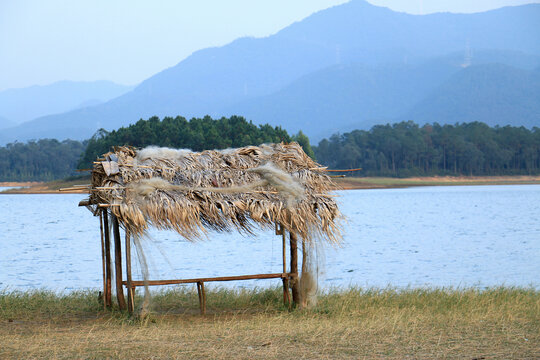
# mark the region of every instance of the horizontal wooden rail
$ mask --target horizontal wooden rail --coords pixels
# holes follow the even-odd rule
[[[206,278],[184,279],[160,280],[150,280],[146,282],[147,286],[164,285],[180,284],[191,283],[202,283],[206,282],[227,281],[244,280],[257,279],[286,278],[291,278],[298,277],[298,274],[294,273],[275,273],[271,274],[260,274],[248,275],[230,276],[220,277]],[[132,281],[132,286],[144,286],[145,282],[143,281]],[[123,281],[123,285],[127,285],[127,281]]]

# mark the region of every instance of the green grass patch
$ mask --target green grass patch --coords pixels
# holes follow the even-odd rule
[[[300,313],[322,314],[333,317],[348,315],[362,315],[375,310],[380,311],[387,309],[409,309],[417,311],[428,311],[432,314],[446,314],[451,313],[464,315],[473,311],[486,313],[497,310],[512,311],[514,315],[527,316],[540,316],[540,291],[530,288],[499,287],[484,289],[471,288],[467,289],[439,288],[417,289],[365,289],[353,287],[345,289],[335,289],[326,291],[319,295],[317,305]],[[103,313],[103,304],[98,291],[89,290],[66,293],[58,293],[46,290],[18,291],[9,291],[5,290],[0,293],[0,319],[29,318],[39,317],[54,318],[89,315]],[[231,289],[216,287],[206,289],[207,307],[210,313],[228,312],[232,311],[270,313],[289,312],[289,308],[283,305],[282,287],[243,289]],[[195,287],[177,286],[151,292],[151,311],[158,314],[177,313],[191,313],[199,309],[198,295]],[[142,289],[138,289],[136,296],[136,307],[142,303]],[[111,313],[118,312],[115,304]],[[113,302],[117,299],[113,296]]]

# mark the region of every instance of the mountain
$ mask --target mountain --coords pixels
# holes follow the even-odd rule
[[[27,121],[46,115],[66,112],[75,108],[86,102],[93,100],[94,104],[110,100],[131,90],[133,87],[116,84],[108,81],[81,82],[67,81],[61,81],[49,85],[41,86],[33,86],[25,88],[4,90],[0,92],[0,113],[16,123],[21,123]]]
[[[443,83],[416,105],[401,118],[406,119],[411,119],[418,123],[434,122],[435,121],[448,123],[481,121],[491,126],[498,125],[504,126],[511,123],[528,127],[540,126],[540,73],[539,69],[530,71],[516,68],[501,64],[488,64],[479,66],[472,66],[462,70]]]
[[[388,122],[406,111],[461,68],[441,61],[434,61],[427,64],[417,65],[387,65],[376,67],[360,64],[338,65],[304,76],[276,93],[244,102],[231,107],[227,112],[233,114],[241,114],[258,122],[274,125],[285,124],[288,131],[294,133],[301,130],[315,141],[329,134],[342,131],[350,127],[357,128],[368,128],[379,122]]]
[[[214,117],[224,114],[237,104],[276,93],[300,78],[332,66],[362,63],[367,66],[386,64],[416,64],[434,57],[457,52],[464,54],[467,50],[499,49],[530,54],[534,57],[540,55],[540,33],[539,29],[540,5],[536,4],[503,8],[483,13],[469,14],[456,14],[444,13],[425,15],[410,15],[371,5],[364,1],[356,0],[314,14],[300,22],[295,23],[271,36],[263,38],[242,38],[222,47],[205,49],[196,52],[178,64],[151,77],[129,92],[103,104],[56,115],[45,116],[4,132],[0,137],[1,142],[48,136],[77,138],[88,137],[98,128],[114,129],[153,115],[181,115],[188,117],[208,114]],[[281,123],[286,129],[293,114],[283,114]],[[259,123],[260,119],[254,118],[254,122]],[[321,125],[312,123],[313,128]]]
[[[11,127],[15,125],[15,123],[3,117],[0,117],[0,130],[3,129]]]
[[[357,64],[335,66],[312,73],[297,80],[276,93],[243,102],[229,108],[226,113],[243,115],[258,122],[276,125],[286,123],[288,131],[294,133],[301,130],[315,142],[330,134],[357,129],[367,129],[378,123],[411,120],[421,123],[437,121],[451,123],[470,120],[482,121],[492,125],[513,122],[529,126],[540,125],[540,119],[535,113],[540,107],[539,97],[532,70],[528,70],[540,64],[540,57],[521,56],[517,53],[487,51],[478,53],[470,62],[472,66],[463,68],[463,54],[454,54],[413,65],[385,65],[376,67]],[[505,105],[506,110],[494,117],[475,108],[474,98],[483,98],[482,106],[495,109],[502,103],[527,105],[512,113],[512,106]],[[526,68],[522,69],[491,63],[491,59],[506,61]],[[489,101],[497,89],[499,95],[505,94],[506,100]]]
[[[72,109],[70,110],[82,109],[80,108],[92,107],[101,104],[105,102],[104,100],[96,99],[88,99],[79,104]]]

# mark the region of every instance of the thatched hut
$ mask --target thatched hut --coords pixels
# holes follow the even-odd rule
[[[200,152],[152,147],[137,151],[130,147],[119,147],[94,162],[89,200],[80,202],[101,217],[105,305],[111,304],[111,274],[109,218],[114,235],[117,294],[120,307],[125,307],[122,285],[128,288],[127,308],[133,311],[133,291],[136,286],[142,286],[144,282],[131,280],[131,239],[143,236],[150,226],[175,231],[190,241],[206,237],[208,230],[227,231],[236,230],[245,234],[253,233],[257,228],[270,228],[283,237],[283,272],[278,274],[263,274],[200,279],[146,280],[145,285],[175,284],[192,282],[198,285],[202,312],[205,304],[204,282],[264,278],[282,278],[284,285],[284,300],[289,302],[289,285],[291,285],[294,303],[300,301],[297,258],[297,240],[305,244],[316,242],[339,243],[341,235],[338,222],[340,213],[334,197],[328,193],[335,187],[325,169],[308,157],[297,143],[282,143],[222,150],[213,150]],[[125,229],[126,265],[127,281],[122,281],[122,275],[119,227]],[[290,233],[290,270],[286,271],[285,235]]]

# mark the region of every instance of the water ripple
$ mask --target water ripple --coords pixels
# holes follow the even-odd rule
[[[345,243],[338,249],[327,247],[324,251],[325,264],[320,267],[320,283],[325,287],[357,285],[381,287],[434,286],[531,286],[539,288],[540,259],[540,185],[520,185],[516,186],[433,187],[402,189],[342,191],[338,199],[342,211],[348,218],[345,228]],[[55,290],[70,290],[101,286],[101,257],[99,223],[86,209],[76,206],[83,196],[74,194],[59,195],[0,195],[0,270],[0,286],[12,289],[49,288]],[[155,231],[145,245],[152,278],[183,278],[281,272],[281,240],[270,232],[261,232],[254,239],[235,234],[210,234],[209,240],[192,244],[172,233]],[[221,283],[225,286],[248,287],[274,285],[275,281],[256,280],[247,282]],[[132,267],[140,279],[140,269],[136,262]]]

